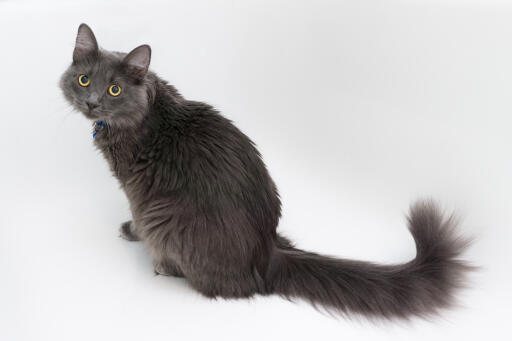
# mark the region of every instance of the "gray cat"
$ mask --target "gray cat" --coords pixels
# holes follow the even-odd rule
[[[186,277],[191,286],[206,296],[230,298],[249,297],[255,294],[278,294],[288,298],[305,298],[313,304],[342,314],[353,313],[373,318],[404,318],[429,315],[452,303],[454,290],[464,284],[464,274],[472,268],[458,258],[468,243],[456,235],[456,225],[452,218],[445,219],[433,202],[419,202],[411,207],[408,223],[417,247],[417,257],[402,265],[379,265],[366,262],[338,259],[300,250],[276,231],[281,212],[281,204],[277,189],[252,141],[208,104],[187,100],[173,87],[148,69],[152,50],[148,45],[139,46],[127,54],[100,50],[92,30],[83,23],[79,28],[71,66],[63,74],[60,85],[66,99],[89,119],[94,120],[93,143],[103,154],[129,200],[133,219],[122,224],[120,230],[125,239],[133,241],[142,240],[151,253],[156,274]]]

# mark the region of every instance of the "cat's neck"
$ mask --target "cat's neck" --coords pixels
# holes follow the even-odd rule
[[[143,145],[143,141],[148,132],[147,124],[144,120],[135,124],[127,126],[119,126],[114,122],[105,121],[104,125],[99,127],[95,126],[96,134],[94,138],[94,144],[102,153],[107,160],[112,171],[122,183],[128,177],[131,167],[134,163]]]

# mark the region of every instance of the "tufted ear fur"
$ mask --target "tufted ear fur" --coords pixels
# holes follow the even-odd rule
[[[83,22],[79,27],[76,39],[75,48],[73,54],[73,62],[75,63],[80,61],[84,59],[93,58],[97,57],[99,49],[95,36],[90,27]]]
[[[147,73],[149,66],[151,58],[151,49],[149,45],[142,45],[132,50],[128,55],[126,55],[122,62],[123,65],[126,69],[129,74],[138,80],[142,80]]]

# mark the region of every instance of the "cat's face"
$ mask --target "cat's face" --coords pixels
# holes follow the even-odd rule
[[[73,55],[73,62],[61,77],[60,86],[65,97],[75,109],[81,112],[88,118],[94,120],[100,120],[119,125],[133,125],[140,121],[148,111],[149,97],[147,86],[147,75],[151,52],[149,45],[141,45],[127,54],[100,50],[92,31],[87,25],[82,24],[79,28]]]

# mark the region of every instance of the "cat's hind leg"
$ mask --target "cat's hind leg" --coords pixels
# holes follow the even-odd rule
[[[134,225],[133,221],[127,221],[123,223],[122,223],[119,229],[120,233],[120,237],[126,240],[131,241],[139,241],[143,239],[138,235]]]

